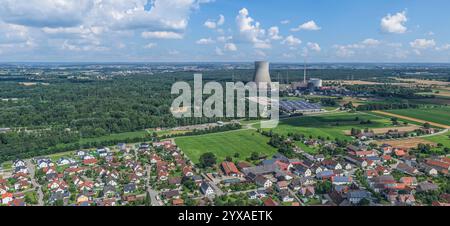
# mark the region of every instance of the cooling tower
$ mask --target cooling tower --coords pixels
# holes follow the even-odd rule
[[[270,84],[271,82],[271,80],[269,72],[269,63],[266,61],[258,61],[256,62],[255,63],[255,69],[254,82],[258,84],[261,83],[265,83]]]

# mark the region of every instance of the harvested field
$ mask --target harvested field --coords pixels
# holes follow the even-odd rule
[[[354,80],[338,80],[340,81],[336,81],[344,85],[381,85],[384,83],[372,82],[368,81]]]
[[[436,143],[420,138],[413,138],[409,139],[394,140],[384,141],[379,141],[375,142],[379,145],[386,144],[388,144],[394,147],[408,149],[412,148],[416,148],[418,145],[419,144],[425,144],[436,145]]]
[[[439,81],[431,80],[412,79],[411,79],[395,78],[396,80],[404,82],[412,82],[416,84],[427,85],[434,85],[445,86],[450,85],[450,82]]]

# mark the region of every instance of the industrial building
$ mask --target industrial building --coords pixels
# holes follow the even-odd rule
[[[304,101],[280,101],[280,103],[279,105],[281,110],[288,113],[297,113],[314,112],[318,112],[322,111],[321,105],[316,103],[311,103]]]

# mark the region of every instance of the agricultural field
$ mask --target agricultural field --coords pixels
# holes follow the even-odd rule
[[[450,132],[447,132],[447,133],[439,135],[426,137],[424,138],[425,140],[433,142],[437,144],[439,143],[444,145],[444,147],[449,147],[450,149]]]
[[[405,148],[406,149],[415,148],[420,144],[429,144],[434,146],[436,143],[425,138],[411,138],[409,139],[388,140],[374,142],[379,145],[386,144],[388,144],[395,147]]]
[[[351,138],[345,134],[345,131],[354,128],[362,129],[369,128],[379,128],[392,127],[392,124],[389,118],[361,113],[335,113],[331,114],[327,114],[315,116],[307,116],[282,120],[277,128],[272,130],[276,133],[282,134],[295,133],[301,133],[307,136],[320,137],[333,139],[337,138],[345,140],[350,140]],[[371,124],[361,124],[362,121],[366,121],[371,120]]]
[[[433,95],[441,97],[450,97],[450,90],[447,90],[442,88],[440,89],[433,89],[433,92],[431,92],[417,93],[420,95]]]
[[[175,141],[180,148],[194,163],[198,163],[200,157],[203,153],[210,152],[214,153],[217,157],[218,161],[222,161],[228,156],[234,159],[243,160],[251,156],[251,153],[256,152],[264,155],[271,156],[277,152],[276,149],[267,144],[270,139],[261,135],[254,130],[240,130],[238,131],[233,131],[203,135],[176,138]],[[240,153],[239,159],[234,157],[234,153]]]
[[[435,108],[411,109],[395,110],[391,110],[387,111],[387,112],[404,116],[421,120],[445,125],[450,126],[450,107],[437,107]]]

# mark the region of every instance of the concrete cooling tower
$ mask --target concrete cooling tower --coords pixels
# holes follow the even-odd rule
[[[258,84],[261,83],[265,83],[270,84],[271,82],[271,80],[269,72],[269,63],[266,61],[258,61],[256,62],[255,63],[255,69],[254,82]]]

